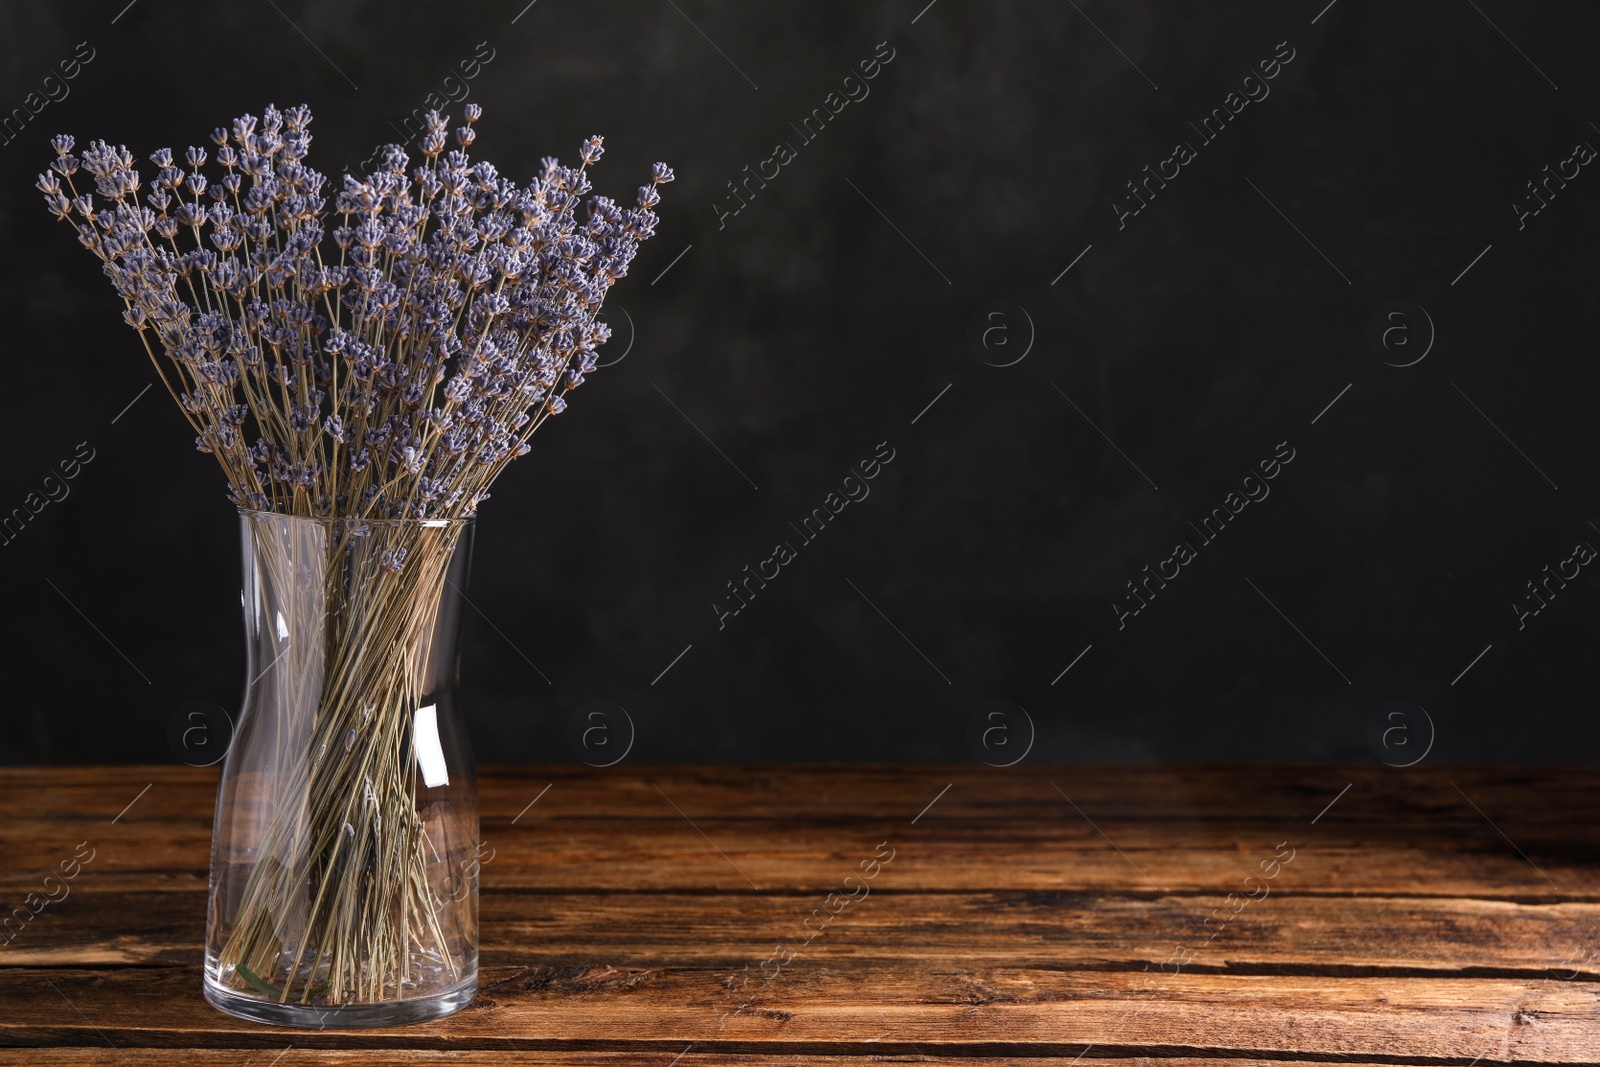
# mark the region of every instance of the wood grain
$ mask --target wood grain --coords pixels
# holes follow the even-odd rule
[[[388,1062],[606,1064],[693,1063],[865,1063],[870,1057],[975,1064],[1162,1060],[1483,1063],[1580,1063],[1600,1060],[1600,810],[1588,771],[1297,768],[1021,768],[553,768],[485,770],[481,787],[483,864],[481,996],[466,1012],[426,1026],[360,1032],[290,1031],[247,1024],[212,1011],[198,995],[214,771],[160,768],[0,769],[0,898],[15,904],[82,840],[97,850],[70,890],[0,949],[0,1047],[0,1063],[142,1063]],[[892,848],[863,898],[840,905],[844,877]]]

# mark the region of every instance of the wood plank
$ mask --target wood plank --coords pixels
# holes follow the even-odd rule
[[[690,892],[829,891],[883,840],[896,848],[897,885],[930,891],[1026,890],[1098,892],[1146,896],[1229,893],[1281,839],[1293,843],[1307,872],[1296,891],[1333,894],[1428,895],[1526,901],[1600,901],[1600,870],[1572,852],[1570,842],[1541,850],[1541,843],[1522,836],[1517,842],[1538,864],[1534,867],[1489,829],[1433,830],[1429,838],[1390,837],[1380,828],[1315,828],[1299,837],[1280,827],[1277,835],[1246,827],[1213,826],[1208,834],[1166,835],[1136,824],[1102,825],[1116,847],[1087,827],[1040,822],[918,827],[900,834],[877,825],[860,831],[775,824],[759,826],[708,818],[689,824],[614,820],[601,825],[553,824],[481,829],[485,843],[496,850],[492,877],[496,884],[527,889]],[[8,860],[0,879],[0,900],[28,893],[82,840],[91,841],[97,855],[83,875],[110,889],[192,891],[207,886],[210,824],[181,827],[148,822],[79,837],[16,822],[0,829],[0,851]]]
[[[1190,771],[1077,774],[1075,809],[1056,793],[1045,770],[1005,776],[962,769],[944,774],[829,769],[756,773],[741,791],[737,773],[673,769],[610,775],[568,769],[488,772],[483,790],[485,815],[481,833],[497,854],[493,879],[506,886],[552,888],[748,891],[747,877],[763,890],[828,890],[882,840],[896,848],[898,885],[929,890],[1074,890],[1151,895],[1227,891],[1278,841],[1289,840],[1318,876],[1302,882],[1300,891],[1352,894],[1471,896],[1520,901],[1600,901],[1600,869],[1588,861],[1600,848],[1600,808],[1592,795],[1579,802],[1574,791],[1589,775],[1552,771],[1536,805],[1486,771],[1450,772],[1474,798],[1470,803],[1440,776],[1374,777],[1372,770],[1317,824],[1309,820],[1340,791],[1279,772]],[[171,770],[117,823],[109,821],[158,771],[125,767],[99,781],[70,770],[53,786],[47,773],[15,767],[0,774],[0,834],[0,848],[11,861],[0,874],[0,892],[25,892],[81,840],[97,848],[93,877],[111,888],[191,890],[206,885],[214,771]],[[939,791],[939,778],[959,780],[918,823],[909,819]],[[1159,793],[1168,778],[1216,806]],[[552,779],[557,781],[535,807],[511,821]],[[666,803],[651,781],[668,791],[693,824]],[[1537,778],[1510,776],[1519,789],[1531,789]],[[1471,803],[1500,816],[1492,824]]]
[[[431,1024],[374,1031],[277,1031],[197,1009],[198,968],[155,968],[106,971],[6,969],[0,972],[0,1043],[11,1045],[250,1048],[403,1048],[555,1051],[620,1050],[674,1054],[690,1043],[705,1052],[736,1053],[751,1049],[793,1057],[935,1050],[941,1055],[1073,1057],[1090,1043],[1104,1055],[1217,1056],[1497,1062],[1593,1063],[1600,984],[1580,981],[1075,973],[1002,967],[886,967],[852,961],[831,961],[827,967],[773,981],[747,1010],[733,1012],[720,973],[705,971],[585,971],[545,968],[493,968],[485,971],[479,1001],[458,1015]]]
[[[1220,898],[1165,897],[1150,899],[1047,892],[925,893],[893,889],[890,870],[880,874],[875,891],[829,918],[823,897],[801,894],[550,893],[490,889],[481,898],[482,959],[486,965],[632,969],[713,968],[732,973],[759,966],[781,945],[815,967],[839,958],[867,959],[913,967],[942,961],[1082,970],[1425,976],[1450,975],[1600,980],[1600,904],[1534,905],[1472,899],[1296,896],[1279,893],[1234,910]],[[97,892],[83,889],[45,913],[0,951],[0,966],[56,967],[190,965],[204,934],[205,897],[203,893]],[[1172,960],[1180,946],[1195,951],[1190,963]],[[798,924],[809,918],[821,934],[806,934]]]
[[[909,821],[948,784],[953,785],[932,810],[947,818],[987,818],[1061,799],[1055,785],[1098,819],[1145,818],[1170,822],[1192,817],[1291,823],[1311,819],[1348,784],[1353,787],[1325,817],[1329,822],[1378,820],[1398,824],[1482,821],[1455,787],[1505,827],[1567,826],[1587,839],[1600,809],[1590,768],[1421,767],[1399,770],[1369,766],[1020,766],[1002,769],[974,765],[934,766],[722,767],[628,766],[600,770],[578,766],[480,766],[480,806],[486,820],[513,818],[548,784],[553,788],[528,814],[555,810],[592,816],[677,817],[655,786],[697,820],[701,811],[748,819],[804,817]],[[148,784],[153,788],[129,814],[138,817],[211,817],[217,769],[151,765],[104,767],[0,767],[0,819],[31,815],[110,820]]]

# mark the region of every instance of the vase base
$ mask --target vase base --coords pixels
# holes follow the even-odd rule
[[[204,995],[212,1006],[227,1014],[250,1021],[306,1029],[335,1029],[368,1028],[402,1025],[442,1018],[465,1008],[476,996],[477,980],[474,974],[455,986],[435,994],[379,1003],[324,1006],[279,1003],[252,997],[213,983],[208,975],[204,982]]]

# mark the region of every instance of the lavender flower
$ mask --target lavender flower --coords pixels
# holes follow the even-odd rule
[[[370,518],[459,518],[473,513],[507,462],[528,451],[528,438],[597,367],[596,349],[610,334],[597,319],[604,298],[657,226],[658,187],[675,178],[660,162],[629,207],[591,193],[587,168],[603,156],[602,137],[584,140],[575,169],[548,156],[526,185],[505,178],[489,163],[468,158],[481,108],[470,103],[447,151],[448,116],[429,112],[417,162],[399,145],[386,146],[377,171],[361,178],[346,175],[337,191],[308,164],[311,112],[306,106],[241,115],[209,136],[215,148],[160,149],[148,156],[157,173],[146,182],[127,149],[96,140],[76,155],[72,136],[51,139],[56,157],[36,183],[51,213],[70,222],[123,299],[123,318],[136,330],[196,434],[196,447],[217,456],[239,507],[346,520],[347,529],[365,531]],[[399,570],[405,559],[402,550],[384,557],[384,567]],[[81,167],[93,181],[92,194],[73,181]]]

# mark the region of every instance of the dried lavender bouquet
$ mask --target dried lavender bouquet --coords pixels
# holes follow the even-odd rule
[[[577,168],[548,157],[525,187],[467,156],[482,109],[471,103],[447,153],[447,118],[431,111],[415,169],[401,145],[388,145],[374,174],[346,178],[332,205],[339,222],[328,234],[324,175],[306,165],[311,114],[305,106],[241,116],[213,133],[217,174],[207,177],[208,150],[188,147],[180,167],[168,148],[150,155],[158,170],[147,191],[127,149],[95,141],[78,156],[68,135],[52,140],[57,157],[37,182],[49,207],[101,261],[160,376],[195,431],[197,448],[216,456],[253,538],[258,584],[292,592],[276,610],[284,645],[274,663],[269,712],[282,718],[269,768],[274,785],[269,822],[252,842],[253,865],[215,952],[222,982],[284,1003],[350,1005],[409,995],[430,960],[445,981],[459,977],[463,942],[424,873],[433,842],[417,809],[412,723],[427,684],[429,644],[456,539],[508,462],[528,451],[528,439],[592,370],[610,330],[596,318],[607,292],[656,228],[660,185],[674,176],[660,163],[629,207],[590,193],[586,168],[602,156],[600,136],[583,142]],[[322,520],[290,535],[289,517]],[[73,181],[82,169],[94,180],[92,194]]]

